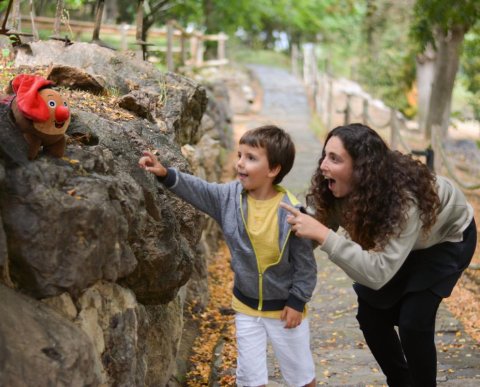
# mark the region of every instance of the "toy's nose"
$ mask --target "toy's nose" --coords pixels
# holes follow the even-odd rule
[[[68,120],[70,114],[69,111],[68,107],[61,105],[57,107],[55,111],[55,120],[58,122],[63,122]]]

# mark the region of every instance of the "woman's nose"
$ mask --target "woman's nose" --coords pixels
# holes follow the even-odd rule
[[[326,170],[328,166],[327,160],[325,157],[320,164],[320,169],[322,172]]]

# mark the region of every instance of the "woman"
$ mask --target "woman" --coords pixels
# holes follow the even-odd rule
[[[427,387],[436,385],[436,351],[434,336],[436,314],[441,300],[449,296],[460,275],[469,264],[475,250],[477,234],[472,209],[461,191],[445,178],[435,175],[423,164],[406,155],[391,150],[374,130],[360,123],[334,128],[327,136],[319,165],[312,179],[312,184],[307,198],[315,210],[315,218],[287,206],[283,206],[291,212],[288,221],[296,235],[317,241],[332,261],[340,267],[355,281],[354,289],[358,297],[358,310],[357,319],[369,347],[386,377],[389,386],[410,386]],[[395,332],[394,326],[398,326],[399,335]]]

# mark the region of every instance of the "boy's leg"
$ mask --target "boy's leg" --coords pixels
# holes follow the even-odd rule
[[[442,298],[427,290],[425,291],[408,294],[403,300],[399,316],[399,332],[402,345],[413,381],[415,386],[428,387],[436,386],[437,366],[437,356],[434,336],[435,332],[435,321],[438,308]]]
[[[237,385],[242,386],[261,386],[268,384],[268,374],[266,357],[267,339],[266,330],[261,318],[249,316],[241,313],[236,313],[235,318],[238,358],[237,356],[237,368],[236,373],[237,381]]]
[[[388,386],[393,387],[405,387],[413,385],[410,375],[408,367],[398,335],[394,328],[398,314],[397,308],[385,309],[379,309],[371,307],[360,298],[358,300],[358,312],[356,316],[365,339],[370,350],[386,377]]]
[[[308,319],[304,319],[298,327],[291,329],[284,328],[285,322],[278,319],[271,319],[265,318],[264,320],[268,335],[271,341],[274,352],[277,359],[283,376],[289,386],[306,386],[311,384],[315,378],[315,368],[310,346],[310,338],[309,323]]]

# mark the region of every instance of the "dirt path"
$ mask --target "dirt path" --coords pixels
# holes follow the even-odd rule
[[[356,297],[351,287],[352,281],[323,255],[317,250],[318,276],[318,284],[313,298],[310,304],[310,318],[312,337],[312,346],[316,363],[317,384],[333,386],[385,386],[384,378],[371,354],[365,344],[355,318],[356,308]],[[258,81],[262,91],[261,100],[256,113],[235,117],[236,137],[246,130],[262,124],[272,123],[281,126],[291,134],[297,146],[297,155],[294,167],[283,184],[302,199],[315,167],[322,147],[309,127],[310,115],[307,98],[303,86],[300,81],[284,70],[261,66],[251,66],[250,69]],[[460,324],[443,305],[439,312],[436,337],[438,352],[438,385],[471,387],[480,385],[480,345],[464,332]],[[270,350],[270,386],[284,386],[284,385]]]

